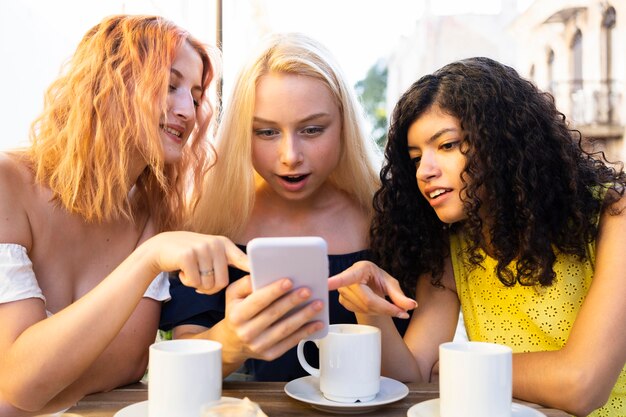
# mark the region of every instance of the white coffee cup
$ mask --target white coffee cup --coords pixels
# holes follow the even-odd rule
[[[381,334],[379,329],[372,326],[353,324],[335,324],[329,326],[328,336],[318,340],[303,340],[298,344],[297,353],[298,359],[303,368],[312,375],[319,378],[320,390],[328,400],[345,403],[372,401],[380,390],[381,350]],[[308,341],[316,344],[320,352],[320,368],[314,368],[308,364],[304,355],[304,345]]]
[[[511,417],[512,395],[512,351],[509,347],[497,344],[480,342],[441,343],[439,350],[440,417]]]
[[[189,339],[187,340],[175,340],[159,342],[150,346],[148,376],[148,417],[199,417],[204,404],[221,399],[222,383],[221,357],[222,345],[218,342],[206,340]]]

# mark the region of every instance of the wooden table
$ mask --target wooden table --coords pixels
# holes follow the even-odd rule
[[[264,412],[270,417],[313,416],[328,417],[332,414],[314,409],[309,405],[290,398],[283,390],[285,383],[279,382],[224,382],[223,389],[223,396],[242,398],[246,397],[259,404]],[[64,417],[113,417],[117,411],[133,403],[147,400],[147,385],[139,383],[117,389],[110,392],[90,395],[60,416]],[[376,417],[406,417],[408,410],[413,404],[438,397],[438,384],[408,384],[409,390],[408,396],[397,402],[385,405],[365,415]],[[548,417],[565,417],[569,414],[559,410],[549,409],[533,404],[516,401],[537,409],[544,413]]]

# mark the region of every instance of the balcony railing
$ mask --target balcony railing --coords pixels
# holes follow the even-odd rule
[[[558,108],[564,111],[573,124],[580,126],[594,126],[610,128],[623,128],[624,124],[622,109],[624,105],[624,83],[619,81],[601,81],[576,80],[572,81],[564,81],[552,84],[551,89],[556,99]]]

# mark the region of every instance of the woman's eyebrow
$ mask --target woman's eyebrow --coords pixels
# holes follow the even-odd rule
[[[172,67],[170,70],[170,72],[180,79],[184,79],[185,78],[183,74],[178,70],[176,68]],[[196,85],[192,87],[192,91],[196,91],[201,94],[203,91],[202,87],[198,85]]]
[[[446,133],[453,132],[455,133],[459,131],[457,128],[442,128],[426,140],[426,144],[429,144],[433,142]],[[409,151],[414,150],[419,150],[419,147],[409,145],[408,148]]]
[[[426,143],[429,144],[431,143],[437,139],[441,136],[446,133],[453,132],[458,132],[458,128],[444,128],[438,131],[429,138]]]
[[[304,118],[299,120],[298,123],[304,123],[321,118],[328,117],[329,115],[328,113],[322,112],[321,113],[317,113],[307,116]],[[275,122],[270,120],[264,119],[265,118],[255,116],[254,118],[253,116],[253,122],[270,124]]]

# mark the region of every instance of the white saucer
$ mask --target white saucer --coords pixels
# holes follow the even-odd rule
[[[341,403],[328,400],[324,397],[319,389],[319,379],[312,376],[307,376],[288,382],[284,388],[285,392],[291,397],[297,400],[310,404],[312,407],[323,411],[342,414],[359,414],[371,411],[383,405],[397,401],[407,396],[409,391],[406,385],[398,381],[385,377],[381,377],[380,384],[380,391],[373,400],[367,402],[347,403]]]
[[[408,410],[407,415],[409,417],[440,417],[440,408],[439,403],[440,399],[437,398],[419,403],[414,405]],[[512,403],[511,412],[512,410],[512,417],[546,417],[546,415],[535,409],[521,404]]]
[[[148,417],[148,400],[136,403],[135,403],[123,408],[113,415],[115,417]],[[229,398],[231,397],[222,397],[222,399]]]

